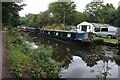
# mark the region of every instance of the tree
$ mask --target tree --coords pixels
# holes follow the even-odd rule
[[[40,13],[39,15],[38,13],[37,20],[41,27],[44,26],[48,25],[52,25],[54,23],[53,16],[47,9],[47,11],[41,12]]]
[[[29,14],[25,16],[26,20],[26,24],[27,22],[26,26],[33,27],[38,27],[37,18],[38,15],[36,14],[30,14],[29,12]]]
[[[88,21],[91,22],[103,23],[104,25],[104,23],[109,24],[115,26],[116,26],[117,22],[117,11],[113,5],[114,4],[108,4],[108,3],[105,5],[103,5],[103,2],[90,2],[92,3],[88,3],[86,6],[85,12],[88,14]]]
[[[45,12],[41,12],[38,14],[30,14],[30,13],[26,15],[24,16],[26,17],[21,17],[21,25],[23,25],[31,27],[42,27],[48,25],[52,25],[54,22],[53,18],[49,11],[43,11]]]
[[[90,2],[92,3],[88,3],[86,6],[85,12],[87,13],[89,17],[87,18],[89,18],[89,22],[97,22],[97,19],[96,21],[98,13],[97,13],[101,8],[102,10],[103,4],[103,2]]]
[[[68,23],[68,24],[75,25],[75,26],[82,22],[87,20],[87,14],[85,13],[75,11],[75,12],[68,17],[69,22]]]
[[[63,23],[65,26],[66,24],[70,25],[72,23],[69,23],[69,17],[70,19],[69,15],[70,17],[72,13],[73,14],[75,12],[76,4],[75,6],[74,2],[54,2],[49,4],[49,9],[48,9],[52,14],[53,12],[53,16],[55,23]]]
[[[107,16],[106,14],[105,23],[115,26],[117,26],[117,10],[114,11],[109,12],[109,14]]]
[[[98,11],[99,14],[98,15],[103,21],[103,23],[106,23],[111,25],[115,25],[116,23],[116,17],[117,19],[116,14],[116,10],[114,6],[112,5],[114,4],[108,4],[108,3],[104,6],[103,7],[103,8]]]
[[[18,3],[12,2],[3,2],[2,5],[2,25],[4,26],[8,26],[8,25],[16,27],[14,26],[17,26],[19,23],[19,16],[18,12],[24,8],[22,7],[26,5],[25,4],[21,4],[19,5]]]
[[[120,5],[117,10],[117,26],[120,27]]]

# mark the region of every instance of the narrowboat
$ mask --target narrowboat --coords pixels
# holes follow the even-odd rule
[[[34,30],[36,31],[31,31],[29,32],[37,34],[38,37],[44,37],[51,38],[59,40],[76,42],[79,43],[77,42],[81,42],[85,44],[93,44],[104,45],[111,46],[115,46],[119,45],[119,44],[107,42],[103,42],[105,41],[102,39],[96,39],[92,38],[93,33],[89,32],[80,31],[78,30],[79,31],[73,30],[69,31],[65,30],[57,30],[47,29],[47,30],[39,28],[39,29]]]
[[[64,40],[68,40],[77,41],[84,41],[88,40],[88,33],[86,33],[82,31],[76,32],[78,31],[74,31],[60,30],[52,30],[48,29],[50,30],[40,30],[40,34],[44,35],[45,36],[56,38]]]

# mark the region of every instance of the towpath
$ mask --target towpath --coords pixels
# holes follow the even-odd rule
[[[0,78],[4,79],[2,80],[6,79],[10,79],[15,78],[14,74],[10,72],[10,66],[8,56],[8,52],[7,39],[7,32],[5,31],[0,31],[0,50],[1,48],[0,53],[0,64],[1,62],[0,69],[0,73],[1,71],[0,76]]]

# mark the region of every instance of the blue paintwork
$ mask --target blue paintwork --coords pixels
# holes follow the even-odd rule
[[[77,33],[75,39],[76,40],[84,40],[88,38],[86,33]]]

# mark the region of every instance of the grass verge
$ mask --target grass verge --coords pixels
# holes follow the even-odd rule
[[[104,41],[104,42],[117,43],[118,43],[118,40],[116,39],[111,39],[107,38],[97,37],[94,36],[93,38],[98,39],[103,39]]]

